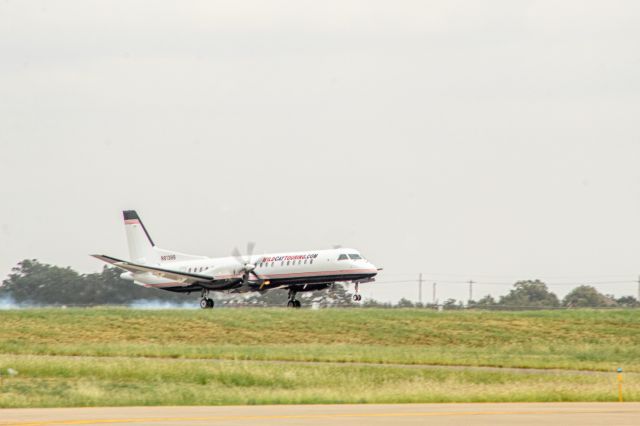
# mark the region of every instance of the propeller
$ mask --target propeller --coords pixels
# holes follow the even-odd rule
[[[237,248],[237,247],[233,249],[232,254],[235,259],[239,262],[241,266],[241,270],[244,271],[243,276],[243,284],[247,283],[251,274],[256,278],[262,283],[263,281],[261,277],[255,272],[256,263],[251,263],[252,254],[255,247],[255,243],[250,241],[247,245],[247,255],[248,259],[244,258]]]

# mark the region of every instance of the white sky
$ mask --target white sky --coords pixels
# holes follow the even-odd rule
[[[439,279],[438,298],[467,298],[467,286],[446,281],[508,282],[538,277],[553,282],[630,281],[623,284],[598,285],[599,290],[618,295],[637,293],[633,281],[640,272],[640,4],[634,1],[226,1],[3,1],[0,8],[0,276],[25,257],[91,272],[103,267],[87,254],[96,252],[127,256],[120,210],[136,208],[160,247],[221,257],[252,239],[260,252],[328,248],[335,244],[356,247],[385,271],[379,281],[405,281],[424,271],[428,283]],[[371,285],[363,294],[385,300],[418,297],[415,284],[399,283]],[[475,295],[507,293],[509,285],[477,284]],[[561,297],[571,286],[552,287]],[[431,300],[430,284],[425,286],[425,300]]]

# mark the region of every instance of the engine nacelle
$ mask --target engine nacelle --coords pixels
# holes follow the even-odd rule
[[[130,272],[125,272],[121,274],[120,273],[120,278],[125,280],[132,281],[134,280],[133,274]]]

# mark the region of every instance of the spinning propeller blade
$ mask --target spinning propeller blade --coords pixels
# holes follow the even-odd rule
[[[245,259],[237,248],[236,246],[232,252],[233,257],[241,264],[241,268],[244,272],[243,277],[243,282],[245,283],[249,280],[249,276],[252,275],[256,277],[260,282],[262,279],[254,270],[256,267],[256,263],[251,263],[252,256],[255,246],[255,242],[247,242],[247,255],[248,259]]]

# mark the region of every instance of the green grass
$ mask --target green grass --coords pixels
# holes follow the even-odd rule
[[[0,357],[0,363],[11,365],[20,371],[20,375],[6,382],[0,391],[0,407],[27,407],[149,405],[203,405],[329,403],[473,402],[506,401],[614,401],[617,397],[614,376],[570,374],[561,375],[463,370],[453,371],[376,366],[269,364],[241,361],[214,362],[210,361],[146,359],[102,359],[98,362],[92,358],[66,359],[12,355]],[[627,400],[640,400],[640,385],[631,382],[625,389]]]
[[[0,407],[124,405],[310,403],[501,401],[601,401],[617,399],[614,374],[580,374],[572,370],[612,371],[619,366],[630,372],[640,372],[640,311],[476,312],[472,311],[438,312],[419,310],[336,309],[328,310],[240,309],[154,311],[111,308],[90,309],[44,309],[0,311],[0,368],[12,367],[21,373],[7,380],[0,389]],[[564,374],[521,373],[494,371],[406,368],[392,364],[485,366],[566,369]],[[626,400],[640,400],[640,374],[629,374],[624,385]],[[304,364],[256,362],[270,360],[356,362],[388,365]]]

